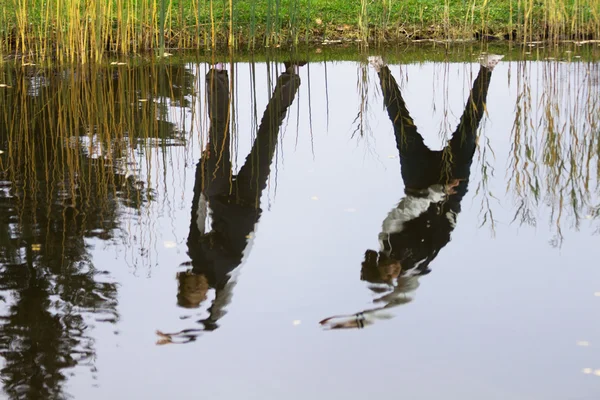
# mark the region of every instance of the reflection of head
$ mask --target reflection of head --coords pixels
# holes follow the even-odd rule
[[[202,274],[195,274],[190,271],[186,271],[177,273],[178,286],[177,303],[180,307],[191,308],[197,308],[202,301],[206,299],[209,286],[206,276]]]
[[[385,283],[390,284],[399,276],[402,271],[402,267],[399,261],[388,257],[382,253],[378,253],[372,250],[367,250],[365,253],[365,258],[362,264],[361,273],[361,280],[362,280],[372,283]]]

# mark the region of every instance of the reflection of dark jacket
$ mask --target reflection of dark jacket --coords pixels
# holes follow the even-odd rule
[[[400,155],[402,176],[405,184],[406,197],[391,211],[384,222],[380,240],[380,258],[400,261],[403,271],[414,270],[419,273],[427,273],[429,264],[450,240],[450,235],[455,226],[457,216],[461,210],[461,202],[467,191],[471,165],[476,146],[476,134],[480,120],[483,116],[487,92],[492,72],[482,67],[475,81],[460,122],[445,149],[438,151],[432,151],[425,145],[422,137],[418,132],[402,98],[398,86],[387,67],[383,67],[379,74],[385,102],[388,113],[393,122],[397,145]]]
[[[229,94],[227,72],[212,70],[207,75],[209,111],[211,122],[207,149],[196,167],[196,172],[190,231],[187,242],[193,273],[205,275],[210,286],[218,291],[224,288],[230,278],[230,273],[241,264],[248,242],[261,215],[260,202],[261,194],[267,184],[271,163],[277,144],[279,129],[300,85],[300,79],[296,74],[285,73],[281,74],[260,123],[253,146],[238,174],[233,177],[230,152],[229,109]],[[206,209],[210,210],[211,224],[209,233],[204,232]]]
[[[438,202],[431,202],[426,211],[416,217],[405,222],[402,230],[394,232],[384,232],[380,235],[381,249],[390,259],[399,260],[404,270],[411,270],[415,268],[422,272],[426,272],[429,264],[437,255],[440,249],[450,241],[450,233],[454,229],[457,212],[450,206],[459,204],[448,200],[442,200]]]
[[[193,272],[197,274],[201,273],[206,276],[211,287],[222,288],[229,278],[228,274],[241,264],[244,251],[255,225],[259,219],[262,211],[258,206],[240,204],[235,197],[235,193],[224,195],[218,195],[212,196],[207,199],[199,193],[195,193],[194,202],[207,201],[212,219],[210,232],[202,234],[196,224],[205,222],[197,220],[197,208],[192,208],[192,225],[188,239],[188,253],[193,263]],[[201,170],[200,162],[197,167],[197,171]]]

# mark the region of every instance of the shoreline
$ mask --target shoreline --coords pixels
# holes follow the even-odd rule
[[[258,54],[276,51],[298,53],[309,51],[317,54],[324,51],[360,53],[367,53],[371,51],[384,51],[394,48],[428,48],[442,47],[447,51],[451,48],[458,48],[477,47],[482,52],[487,52],[489,47],[499,47],[513,51],[519,49],[526,54],[533,50],[547,49],[582,48],[600,49],[600,39],[538,39],[522,41],[491,36],[485,36],[477,38],[445,38],[437,37],[414,39],[404,38],[382,41],[371,40],[365,42],[353,36],[346,37],[339,35],[334,37],[322,38],[314,38],[308,42],[292,43],[279,43],[272,45],[250,46],[244,42],[239,42],[235,48],[230,47],[225,43],[218,43],[215,47],[203,46],[179,47],[170,42],[165,43],[165,52],[162,58],[158,48],[146,48],[135,51],[128,52],[106,49],[99,60],[87,60],[82,63],[136,57],[153,57],[157,59],[167,59],[175,54],[210,54],[225,55],[231,52],[238,54]],[[0,62],[22,61],[23,65],[66,63],[81,62],[80,58],[59,57],[58,53],[55,49],[51,54],[39,54],[31,51],[24,53],[15,52],[0,54]],[[549,49],[543,53],[552,53]]]
[[[158,57],[153,50],[131,54],[107,53],[101,61],[79,62],[56,62],[48,58],[43,62],[31,62],[31,58],[18,55],[5,56],[4,66],[22,69],[27,75],[48,68],[52,69],[70,66],[91,66],[95,65],[112,68],[131,68],[151,64],[171,64],[204,63],[213,64],[217,62],[235,63],[240,62],[282,62],[295,59],[310,62],[366,61],[368,55],[382,55],[389,64],[403,64],[437,62],[463,63],[476,62],[478,55],[487,53],[504,54],[506,62],[548,61],[559,62],[595,62],[600,60],[600,41],[591,41],[579,42],[567,41],[555,43],[540,41],[524,44],[501,40],[491,42],[471,41],[443,41],[432,39],[365,47],[358,46],[353,42],[331,42],[324,44],[301,45],[287,48],[282,46],[252,50],[244,49],[237,50],[223,49],[186,49],[166,48],[167,57]]]
[[[600,0],[539,0],[534,3],[517,0],[499,0],[492,2],[485,0],[358,0],[351,2],[347,0],[222,0],[175,0],[126,2],[99,1],[91,8],[87,0],[71,0],[57,4],[56,8],[47,8],[43,0],[33,0],[29,3],[16,0],[7,0],[0,15],[0,59],[17,55],[28,58],[27,62],[43,62],[47,57],[57,62],[86,62],[99,61],[110,55],[126,55],[152,52],[161,56],[167,49],[186,50],[249,50],[260,51],[271,48],[291,48],[299,46],[352,45],[362,48],[394,46],[423,42],[456,43],[469,42],[491,43],[504,41],[513,45],[541,42],[556,44],[569,41],[582,42],[600,40]]]

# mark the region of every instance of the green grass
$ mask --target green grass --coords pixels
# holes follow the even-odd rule
[[[62,0],[49,3],[45,0],[0,0],[0,50],[3,56],[17,54],[37,59],[50,55],[60,60],[82,61],[101,60],[108,51],[126,54],[161,50],[163,45],[168,49],[205,49],[222,47],[245,48],[292,46],[302,43],[321,43],[325,41],[337,41],[381,44],[432,38],[444,40],[509,38],[519,41],[581,39],[600,38],[600,0],[310,0]]]

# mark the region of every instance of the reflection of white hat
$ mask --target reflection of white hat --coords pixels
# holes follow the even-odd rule
[[[376,72],[379,72],[382,67],[386,65],[381,56],[369,56],[368,59],[370,65],[374,68]]]
[[[498,64],[500,60],[504,58],[504,55],[486,54],[479,56],[479,63],[484,67],[492,71],[497,64]]]

